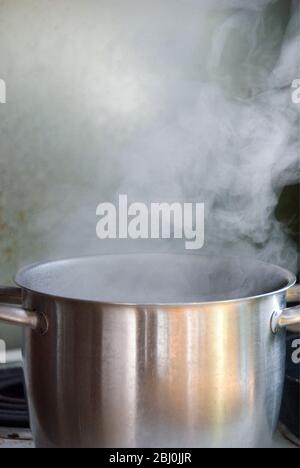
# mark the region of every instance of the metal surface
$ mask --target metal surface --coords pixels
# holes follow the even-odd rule
[[[49,324],[48,332],[43,336],[27,328],[25,332],[24,361],[33,435],[37,447],[270,447],[277,426],[285,369],[285,333],[281,330],[275,335],[271,332],[270,324],[274,311],[279,313],[286,308],[286,290],[248,299],[198,304],[164,305],[144,305],[108,304],[59,298],[23,290],[23,307],[27,310],[35,310],[45,315]],[[275,271],[270,267],[270,276]]]

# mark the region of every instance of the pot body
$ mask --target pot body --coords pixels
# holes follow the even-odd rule
[[[273,334],[270,327],[272,314],[285,308],[285,292],[250,300],[186,306],[119,306],[51,298],[45,295],[24,291],[24,307],[44,313],[50,326],[44,337],[30,329],[25,330],[24,361],[32,428],[36,445],[41,448],[146,447],[269,447],[278,422],[285,368],[285,331]]]

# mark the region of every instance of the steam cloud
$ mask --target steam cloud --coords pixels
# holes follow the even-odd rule
[[[0,108],[1,155],[0,186],[1,256],[9,268],[2,271],[2,282],[21,264],[42,258],[119,250],[184,250],[184,244],[178,246],[174,241],[158,243],[99,243],[95,234],[95,210],[98,202],[116,200],[119,193],[127,193],[135,201],[198,201],[206,204],[206,246],[200,253],[251,256],[296,269],[296,247],[291,244],[274,214],[281,188],[299,180],[299,107],[291,101],[291,83],[300,73],[297,49],[299,45],[299,2],[286,2],[266,0],[223,0],[219,1],[191,0],[123,0],[74,2],[70,0],[55,2],[31,0],[16,4],[8,0],[0,0],[1,21],[0,46],[2,59],[0,73],[7,83],[9,104]]]
[[[294,2],[292,15],[286,34],[282,37],[282,26],[271,30],[275,26],[271,10],[264,7],[275,2],[265,1],[247,2],[234,0],[222,3],[234,8],[215,31],[207,63],[208,76],[201,83],[187,82],[186,87],[192,90],[193,101],[177,110],[176,117],[133,144],[129,151],[137,156],[131,172],[133,176],[131,183],[133,198],[144,193],[144,180],[151,181],[150,200],[158,193],[166,198],[195,199],[205,201],[207,214],[206,227],[206,251],[210,253],[254,255],[262,259],[292,268],[296,267],[297,258],[294,246],[290,244],[274,214],[281,188],[287,184],[297,183],[299,179],[299,109],[291,101],[291,83],[300,73],[297,49],[300,45],[299,36],[299,3]],[[135,190],[140,183],[140,191]]]

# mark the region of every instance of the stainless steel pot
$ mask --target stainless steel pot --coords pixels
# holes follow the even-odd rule
[[[296,280],[288,271],[263,263],[232,258],[212,258],[183,255],[125,255],[66,260],[33,266],[21,271],[15,280],[21,289],[1,289],[0,319],[13,324],[24,326],[24,362],[32,428],[36,446],[48,448],[71,447],[269,447],[276,429],[282,395],[285,355],[284,327],[300,322],[300,307],[286,310],[286,293]]]

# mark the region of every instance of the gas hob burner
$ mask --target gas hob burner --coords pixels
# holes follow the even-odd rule
[[[298,334],[289,332],[287,338],[287,352],[286,375],[283,401],[282,405],[280,421],[281,423],[281,431],[286,438],[295,444],[300,448],[300,365],[293,362],[291,357],[294,351],[294,347],[293,343],[299,342],[300,335]]]
[[[24,387],[24,381],[23,370],[19,367],[15,368],[8,368],[0,369],[0,428],[10,428],[29,429],[29,417],[27,404]]]

